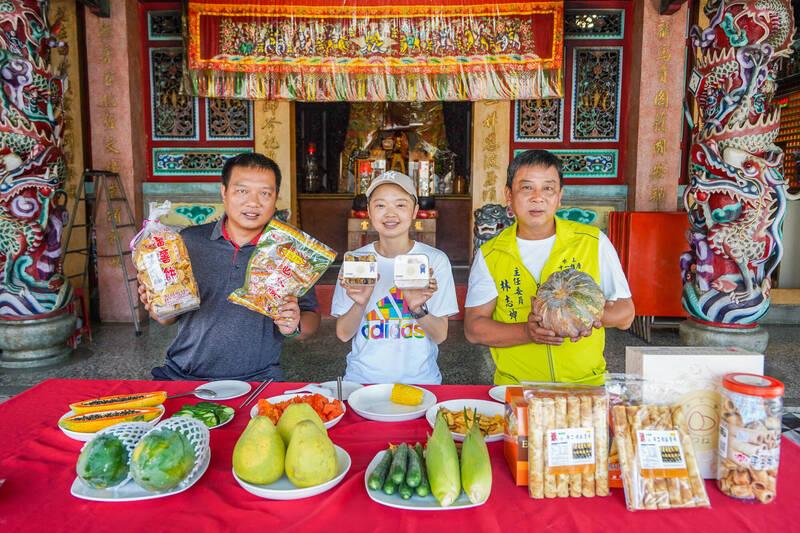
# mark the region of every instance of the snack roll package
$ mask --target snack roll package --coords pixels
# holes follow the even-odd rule
[[[567,398],[564,396],[559,396],[555,398],[555,428],[561,429],[563,428],[567,428]],[[557,497],[569,497],[569,475],[566,473],[557,474]]]
[[[248,265],[244,285],[230,294],[229,300],[273,318],[277,318],[277,310],[287,296],[302,296],[312,287],[333,261],[336,255],[335,251],[299,230],[272,219],[260,237]]]
[[[592,401],[591,397],[585,396],[580,397],[580,417],[581,427],[592,427]],[[595,483],[594,470],[582,473],[582,495],[585,497],[591,497],[595,496]],[[596,446],[595,448],[595,455],[596,453]]]
[[[770,503],[776,497],[776,485],[780,451],[782,404],[784,385],[779,381],[769,377],[737,372],[726,374],[723,378],[724,397],[720,411],[718,450],[718,488],[727,496],[751,502]]]
[[[529,415],[528,426],[528,453],[529,493],[532,498],[540,499],[544,498],[544,459],[543,455],[544,447],[544,434],[543,425],[544,409],[543,400],[539,398],[531,398],[528,410]]]
[[[599,397],[597,396],[592,398],[592,420],[597,448],[595,456],[595,495],[600,496],[605,496],[609,495],[609,479],[608,466],[609,444],[608,415],[608,402],[606,397]]]
[[[149,205],[149,218],[144,221],[142,230],[133,238],[130,244],[133,262],[146,289],[151,312],[159,319],[167,319],[199,308],[200,302],[198,287],[194,278],[189,255],[182,238],[177,230],[167,227],[159,221],[160,217],[167,215],[171,209],[171,202],[165,201],[161,206],[154,202]]]
[[[553,398],[543,398],[543,425],[546,447],[544,453],[549,453],[549,446],[548,435],[555,429],[555,402]],[[553,498],[557,496],[556,485],[556,477],[551,467],[549,457],[544,456],[544,494],[545,498]]]
[[[659,384],[632,375],[612,374],[606,378],[606,386],[612,400],[611,413],[614,439],[618,453],[627,509],[632,510],[654,510],[689,507],[710,506],[703,479],[694,451],[693,442],[687,427],[683,409],[679,403],[673,403],[670,383]],[[664,401],[655,403],[652,390],[665,390]],[[642,401],[644,390],[649,403]]]
[[[580,399],[574,395],[569,395],[567,398],[567,421],[568,427],[580,427]],[[569,488],[570,496],[575,497],[582,497],[582,474],[578,473],[571,473],[569,481]]]
[[[595,497],[608,495],[608,404],[604,387],[556,383],[523,382],[523,393],[528,403],[529,494],[533,498]]]

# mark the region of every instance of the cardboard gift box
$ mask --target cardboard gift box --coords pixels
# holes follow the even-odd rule
[[[733,347],[668,347],[648,346],[630,347],[626,348],[626,373],[640,375],[646,380],[642,389],[642,402],[647,404],[680,403],[683,408],[700,470],[705,479],[716,479],[716,455],[718,443],[720,395],[722,377],[729,372],[742,372],[763,375],[764,358],[761,354]]]

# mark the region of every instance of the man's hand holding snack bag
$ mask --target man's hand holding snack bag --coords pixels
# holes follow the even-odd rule
[[[134,264],[137,269],[138,288],[140,299],[152,318],[165,325],[173,323],[178,315],[199,308],[200,303],[199,292],[193,273],[188,251],[178,232],[162,224],[159,219],[170,212],[171,204],[168,200],[161,204],[151,203],[149,219],[145,220],[143,228],[132,240],[130,244]]]

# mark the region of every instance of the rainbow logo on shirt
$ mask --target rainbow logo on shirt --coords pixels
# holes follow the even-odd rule
[[[367,324],[362,327],[361,334],[365,339],[398,339],[425,338],[425,332],[412,317],[409,309],[404,300],[402,291],[394,286],[389,292],[389,296],[382,299],[376,304],[376,308],[366,315]]]

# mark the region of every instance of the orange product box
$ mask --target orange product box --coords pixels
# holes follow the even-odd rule
[[[527,413],[528,403],[523,395],[523,388],[519,386],[508,386],[506,390],[504,417],[504,455],[509,466],[513,478],[517,486],[528,486],[528,417]]]

